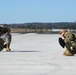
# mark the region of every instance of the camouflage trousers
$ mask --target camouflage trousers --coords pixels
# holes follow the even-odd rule
[[[65,48],[66,46],[66,49],[63,54],[63,55],[68,56],[74,56],[76,53],[76,44],[74,43],[67,42]]]
[[[76,42],[72,41],[73,42],[67,42],[65,46],[66,48],[65,53],[64,51],[64,55],[66,52],[66,55],[72,55],[76,54]]]
[[[63,55],[68,56],[74,56],[72,55],[76,54],[76,41],[65,41],[61,38],[58,39],[60,45],[62,48],[66,48],[66,49],[63,54]]]
[[[9,42],[8,44],[2,45],[0,45],[0,51],[2,51],[5,47],[6,51],[10,51],[10,49],[9,44],[10,46]],[[7,49],[7,45],[8,45],[8,47],[9,49]]]

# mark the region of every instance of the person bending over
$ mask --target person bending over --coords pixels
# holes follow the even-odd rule
[[[65,29],[61,30],[63,31],[60,31],[61,38],[60,36],[58,40],[59,42],[59,43],[62,47],[66,49],[63,54],[63,55],[68,56],[74,56],[76,53],[76,35],[70,31],[69,31]]]
[[[11,51],[10,47],[11,41],[11,39],[12,37],[10,33],[10,29],[4,28],[4,29],[0,37],[0,51],[2,51],[5,47],[6,51]]]

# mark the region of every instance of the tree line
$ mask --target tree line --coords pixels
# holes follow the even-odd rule
[[[10,28],[21,28],[34,29],[64,29],[62,28],[69,29],[76,29],[76,23],[74,22],[60,22],[56,23],[24,23],[20,24],[22,23],[16,24],[8,24],[6,25]]]
[[[26,23],[12,24],[4,24],[4,26],[9,27],[12,31],[13,32],[23,32],[21,33],[34,32],[38,33],[47,32],[54,32],[55,33],[54,29],[68,29],[73,31],[76,32],[76,22],[63,22],[49,23],[45,23],[35,22],[33,23]],[[57,30],[56,33],[58,33]]]

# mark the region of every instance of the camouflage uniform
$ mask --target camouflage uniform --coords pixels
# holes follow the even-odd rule
[[[66,49],[63,54],[66,56],[74,56],[72,55],[76,54],[76,45],[75,34],[71,33],[73,32],[68,31],[66,32],[65,32],[64,36],[64,40]]]
[[[7,28],[1,28],[3,29],[2,32],[2,33],[0,37],[0,51],[2,51],[4,47],[6,50],[6,51],[10,51],[11,50],[10,47],[12,37],[10,33],[10,30]],[[7,34],[7,35],[6,36],[6,34]]]
[[[63,54],[63,55],[68,56],[72,56],[76,54],[76,34],[73,33],[65,29],[63,29],[60,33],[62,37],[59,37],[59,45],[60,43],[61,47],[66,48],[66,49]]]
[[[62,30],[62,33],[61,31],[63,38],[63,40],[65,43],[66,50],[64,51],[63,55],[68,56],[74,56],[72,55],[76,54],[76,41],[75,37],[76,35],[71,32],[66,30]],[[63,47],[64,49],[64,44]]]

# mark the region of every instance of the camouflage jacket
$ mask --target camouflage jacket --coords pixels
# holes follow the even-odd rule
[[[76,35],[74,33],[70,32],[66,32],[64,35],[64,39],[65,43],[68,42],[76,42]]]

